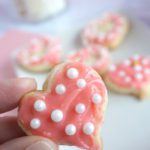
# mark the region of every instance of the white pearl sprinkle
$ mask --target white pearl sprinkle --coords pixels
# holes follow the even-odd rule
[[[123,77],[127,74],[123,71],[121,71],[118,73],[120,77]]]
[[[40,58],[37,56],[33,56],[32,58],[31,56],[31,61],[35,62],[39,61]]]
[[[65,129],[65,133],[70,136],[75,135],[76,131],[76,126],[73,124],[68,124]]]
[[[75,68],[72,68],[68,69],[67,73],[67,77],[71,79],[74,79],[78,77],[79,73],[77,69]]]
[[[30,123],[30,127],[33,129],[38,129],[41,125],[41,123],[39,119],[37,118],[35,118],[31,120]]]
[[[126,78],[124,79],[126,83],[129,83],[131,80],[131,78],[127,76],[128,77],[124,77]]]
[[[116,65],[112,64],[111,66],[110,64],[109,71],[115,71],[116,69]]]
[[[78,79],[77,82],[77,86],[80,88],[84,88],[86,85],[86,81],[83,79]]]
[[[51,119],[55,122],[59,122],[63,120],[63,112],[61,110],[57,109],[55,110],[53,110],[51,114]]]
[[[141,73],[137,73],[136,75],[135,73],[135,78],[138,80],[142,80],[143,79],[143,75]]]
[[[55,89],[56,93],[60,95],[64,94],[66,91],[66,87],[62,84],[58,84]]]
[[[46,105],[44,101],[42,100],[39,100],[35,101],[34,105],[34,109],[39,112],[40,112],[46,109]]]
[[[80,114],[84,113],[85,109],[85,105],[82,103],[80,103],[76,105],[75,110],[76,112]]]
[[[83,126],[83,131],[86,135],[90,135],[91,134],[94,132],[95,128],[93,124],[94,123],[88,122]]]
[[[124,65],[128,66],[131,65],[131,61],[127,59],[127,60],[124,61]]]
[[[95,93],[92,98],[92,102],[95,104],[99,104],[102,100],[102,98],[100,94],[96,93]]]
[[[140,65],[136,65],[135,67],[134,65],[134,70],[137,71],[141,71],[142,70],[142,66]]]

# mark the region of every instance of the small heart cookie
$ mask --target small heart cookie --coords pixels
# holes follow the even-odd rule
[[[25,132],[29,135],[37,135],[46,137],[54,141],[59,144],[73,145],[89,150],[101,150],[100,131],[102,125],[104,112],[107,102],[107,91],[105,86],[101,78],[96,71],[95,71],[90,67],[88,67],[81,63],[77,62],[67,62],[57,66],[51,71],[49,76],[43,87],[43,91],[37,91],[26,94],[22,99],[19,107],[18,116],[18,120],[19,124]]]
[[[111,66],[105,77],[105,81],[109,88],[117,92],[127,94],[132,94],[136,96],[140,99],[143,99],[150,95],[150,58],[138,55],[134,55],[128,59],[118,64],[114,65],[115,64],[111,65]]]
[[[61,45],[58,40],[51,37],[39,36],[41,37],[36,37],[32,39],[22,47],[20,47],[20,49],[17,55],[17,59],[16,57],[17,62],[19,65],[27,70],[34,72],[43,72],[48,71],[53,67],[61,62],[61,57],[62,49]]]
[[[103,45],[110,48],[115,48],[121,43],[125,36],[128,30],[129,26],[129,24],[127,18],[119,14],[115,13],[107,13],[102,16],[102,18],[98,19],[94,21],[93,21],[87,25],[83,31],[82,36],[82,42],[85,46],[94,45]]]

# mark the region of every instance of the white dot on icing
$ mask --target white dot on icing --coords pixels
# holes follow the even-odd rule
[[[30,123],[30,127],[33,129],[38,129],[41,125],[41,123],[39,119],[37,118],[33,118],[35,119],[32,119]]]
[[[123,71],[119,71],[119,73],[118,73],[120,77],[123,77],[127,74]]]
[[[142,80],[143,79],[143,75],[141,73],[137,73],[136,72],[135,77],[137,80]]]
[[[51,119],[55,122],[59,122],[63,120],[63,112],[61,110],[57,109],[55,110],[53,110],[51,114]]]
[[[93,133],[95,129],[94,125],[92,124],[94,123],[88,122],[85,124],[84,124],[83,128],[83,132],[87,135],[89,135]]]
[[[86,85],[86,81],[83,79],[78,79],[77,82],[77,86],[80,88],[84,88]]]
[[[112,64],[111,66],[110,64],[109,71],[115,71],[116,69],[116,65]]]
[[[65,133],[70,136],[75,135],[76,131],[76,126],[73,124],[68,124],[65,129]]]
[[[127,76],[128,77],[125,77],[124,81],[125,79],[125,82],[129,83],[131,80],[131,78]]]
[[[136,65],[135,67],[134,65],[134,70],[137,71],[141,71],[142,70],[142,66],[140,65]]]
[[[68,69],[67,73],[67,77],[71,79],[74,79],[78,77],[79,73],[77,69],[75,68],[72,68]]]
[[[75,110],[76,112],[80,114],[83,113],[84,113],[85,109],[85,105],[82,103],[80,103],[76,105]]]
[[[92,102],[95,104],[97,104],[101,102],[102,98],[100,94],[96,93],[95,93],[92,98]]]
[[[62,84],[58,84],[55,89],[56,93],[60,95],[65,93],[66,91],[66,87]]]
[[[34,109],[39,112],[40,112],[46,109],[46,105],[44,101],[42,100],[37,100],[34,104]]]
[[[131,63],[131,61],[127,59],[127,60],[124,61],[124,65],[129,66]]]

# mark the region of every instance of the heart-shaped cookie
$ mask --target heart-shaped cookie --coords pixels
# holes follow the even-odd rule
[[[61,56],[62,50],[60,42],[56,39],[51,37],[39,36],[41,37],[36,37],[32,39],[27,43],[23,46],[18,49],[20,49],[17,55],[16,60],[17,58],[17,63],[21,66],[27,70],[35,72],[43,72],[48,71],[54,66],[60,63],[61,61]]]
[[[119,14],[115,13],[109,13],[105,14],[99,19],[93,21],[88,24],[84,29],[82,33],[82,42],[85,46],[94,45],[103,45],[110,48],[114,48],[118,46],[121,43],[125,36],[128,30],[129,26],[129,24],[127,18]]]
[[[92,46],[84,48],[83,48],[77,51],[76,51],[72,54],[68,56],[70,60],[72,60],[82,62],[89,66],[90,66],[98,72],[101,76],[105,74],[111,61],[110,59],[110,55],[108,49],[106,47],[102,46]]]
[[[135,55],[120,63],[111,65],[111,66],[107,73],[105,77],[105,81],[109,88],[117,92],[125,94],[132,94],[139,98],[139,99],[143,99],[149,96],[150,94],[150,58],[138,55]]]
[[[103,120],[103,116],[104,112],[107,102],[107,91],[103,82],[101,78],[96,71],[95,71],[90,67],[88,67],[81,63],[77,62],[67,62],[57,66],[51,71],[49,76],[43,87],[43,91],[37,91],[26,94],[22,99],[19,107],[18,120],[19,124],[28,135],[37,135],[46,137],[60,144],[64,144],[77,146],[89,150],[101,150],[100,137],[100,131]]]

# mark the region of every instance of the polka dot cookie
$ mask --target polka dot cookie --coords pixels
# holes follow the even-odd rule
[[[32,39],[27,43],[26,43],[24,47],[18,48],[20,49],[17,55],[17,63],[21,66],[27,70],[35,72],[43,72],[48,71],[55,65],[61,62],[61,55],[62,49],[60,44],[58,41],[58,40],[48,37],[36,37]]]
[[[106,47],[102,46],[89,46],[91,47],[84,48],[77,51],[70,55],[69,58],[70,60],[74,60],[85,63],[86,65],[90,66],[94,69],[101,75],[103,75],[107,70],[111,61],[110,55],[108,49]]]
[[[24,131],[29,135],[37,135],[46,137],[50,139],[59,144],[72,145],[77,146],[83,149],[92,150],[102,150],[102,147],[100,137],[100,132],[103,121],[103,115],[107,102],[107,91],[105,86],[100,76],[90,67],[85,66],[83,63],[75,62],[69,62],[58,65],[51,71],[49,76],[43,87],[43,91],[38,91],[32,92],[27,94],[23,97],[19,106],[18,117],[18,122]]]
[[[126,18],[125,17],[120,15],[116,13],[107,13],[101,18],[94,21],[93,21],[87,25],[84,29],[82,33],[82,41],[85,46],[90,45],[103,45],[110,48],[114,48],[118,46],[122,41],[127,33],[129,24]]]
[[[119,64],[110,66],[110,68],[106,75],[105,79],[106,83],[111,89],[121,93],[133,94],[141,99],[143,99],[149,95],[150,95],[150,58],[144,57],[139,55],[135,55]]]

